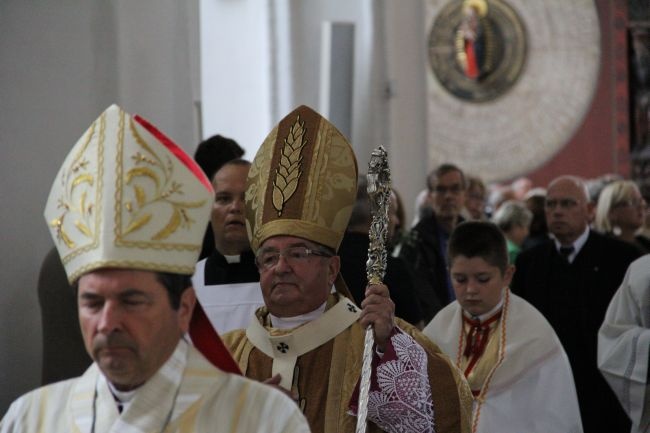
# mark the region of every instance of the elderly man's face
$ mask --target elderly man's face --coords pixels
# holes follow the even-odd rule
[[[288,248],[301,247],[319,253],[325,250],[317,244],[301,238],[290,236],[277,236],[265,240],[257,253],[261,287],[264,300],[269,312],[279,317],[291,317],[307,313],[315,310],[326,301],[334,281],[340,269],[340,261],[338,256],[328,257],[312,254],[302,258],[295,254],[286,254]],[[279,253],[280,255],[278,262],[267,268],[258,259],[269,253]]]
[[[195,300],[193,288],[187,289],[182,294],[179,310],[173,310],[166,288],[157,280],[155,272],[146,271],[113,269],[102,269],[85,274],[79,279],[78,298],[80,323],[86,349],[108,379],[117,389],[128,390],[136,388],[153,376],[172,354],[180,338],[188,329]]]
[[[585,230],[589,223],[593,207],[589,202],[585,192],[584,188],[580,182],[570,177],[562,177],[553,181],[549,186],[547,192],[545,209],[547,222],[549,230],[562,244],[569,244],[574,242]]]

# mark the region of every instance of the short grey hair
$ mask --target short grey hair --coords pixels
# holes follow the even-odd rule
[[[492,220],[501,230],[507,233],[515,226],[525,227],[529,227],[533,217],[532,212],[522,203],[516,200],[508,200],[501,205],[493,215]]]

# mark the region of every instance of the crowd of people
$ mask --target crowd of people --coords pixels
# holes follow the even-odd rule
[[[47,255],[38,284],[44,331],[43,386],[16,400],[0,423],[0,432],[129,431],[271,431],[356,432],[357,415],[367,408],[368,432],[650,432],[650,291],[650,219],[640,189],[632,182],[612,175],[591,181],[563,173],[542,188],[523,178],[506,185],[485,185],[480,178],[465,174],[459,164],[445,163],[432,170],[416,203],[415,221],[408,225],[399,191],[393,187],[387,206],[387,258],[383,282],[369,281],[366,264],[374,208],[351,146],[335,126],[307,106],[298,107],[279,122],[250,161],[235,141],[218,136],[200,144],[194,161],[150,123],[113,105],[97,119],[70,152],[54,182],[45,213],[56,247]],[[359,399],[365,329],[373,328],[372,375],[367,399]]]
[[[632,420],[634,431],[648,431],[649,405],[647,371],[650,349],[635,340],[618,367],[619,388],[611,389],[612,378],[599,370],[600,354],[613,350],[598,346],[599,329],[618,329],[618,325],[605,321],[607,310],[629,266],[639,257],[649,252],[647,232],[650,221],[645,202],[636,183],[611,174],[587,181],[571,175],[559,176],[544,187],[535,187],[529,179],[521,178],[511,183],[486,186],[480,179],[466,175],[458,165],[442,164],[429,174],[426,188],[416,202],[416,219],[412,227],[405,231],[397,252],[414,274],[416,290],[428,323],[425,333],[445,350],[465,373],[475,395],[474,420],[479,431],[506,431],[517,424],[514,415],[509,415],[507,423],[494,423],[485,409],[500,398],[494,387],[485,395],[488,384],[494,385],[504,371],[515,374],[506,365],[516,360],[537,367],[538,380],[548,385],[552,380],[541,381],[543,370],[532,354],[516,353],[509,345],[518,343],[513,330],[522,331],[522,341],[530,343],[544,327],[529,313],[525,321],[509,326],[504,317],[507,302],[514,311],[531,308],[559,339],[558,347],[565,352],[570,364],[569,377],[575,384],[579,406],[578,424],[570,424],[577,417],[564,416],[564,424],[551,422],[551,412],[547,413],[541,432],[553,425],[553,431],[629,431]],[[456,275],[450,240],[462,228],[480,238],[479,230],[474,234],[468,226],[478,221],[489,222],[499,228],[505,239],[508,263],[513,266],[511,275],[505,278],[507,267],[485,252],[498,248],[482,246],[472,250],[472,237],[464,236],[458,249],[467,248],[464,258],[482,258],[486,264],[499,269],[505,290],[491,306],[497,310],[485,309],[474,315],[457,293],[472,277],[464,271]],[[649,299],[627,297],[636,321],[636,333],[646,328]],[[546,390],[539,400],[563,401],[545,387],[527,386],[519,401],[534,405],[534,391]],[[465,345],[462,335],[481,340],[481,356],[475,359]],[[481,290],[492,278],[474,280],[478,287],[471,302],[482,302]],[[509,383],[508,398],[512,399],[518,383],[526,383],[523,375]],[[466,323],[457,330],[449,323],[462,323],[456,316],[480,321],[473,327]],[[636,367],[647,374],[636,383],[629,372]],[[645,391],[631,397],[625,386],[634,386]],[[521,410],[533,425],[533,409]],[[537,431],[525,424],[512,431]],[[601,345],[618,343],[600,337]],[[513,338],[498,342],[500,333]],[[559,368],[555,368],[555,380],[562,376]],[[563,407],[566,411],[574,407],[566,401]],[[637,408],[636,416],[631,415],[633,406]],[[509,407],[513,409],[517,406],[511,400]],[[548,402],[539,407],[552,408]],[[625,399],[619,393],[623,391],[628,393]],[[507,409],[505,403],[496,411]],[[556,383],[555,392],[563,388]],[[638,418],[645,409],[644,419]],[[516,307],[521,301],[526,306]]]

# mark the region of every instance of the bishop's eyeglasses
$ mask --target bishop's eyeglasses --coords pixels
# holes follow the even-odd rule
[[[277,265],[281,256],[285,259],[286,263],[291,266],[298,265],[307,261],[311,256],[328,257],[332,257],[332,254],[324,251],[313,250],[303,246],[293,246],[280,251],[271,249],[267,250],[260,250],[257,255],[255,260],[257,265],[260,270],[269,270]]]

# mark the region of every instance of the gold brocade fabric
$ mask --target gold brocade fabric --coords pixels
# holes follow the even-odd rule
[[[333,339],[298,358],[295,371],[292,390],[298,394],[298,403],[305,415],[313,432],[342,433],[355,431],[356,417],[348,414],[349,403],[361,372],[364,336],[365,330],[356,322]],[[428,357],[428,370],[433,401],[435,428],[436,433],[451,432],[468,432],[470,427],[471,411],[471,394],[462,375],[439,349],[418,331],[400,319],[396,319],[397,326],[416,340],[426,350]],[[223,339],[246,376],[261,381],[270,378],[273,359],[260,351],[247,338],[244,330],[238,330],[224,335]],[[261,323],[266,323],[268,315],[264,307],[257,311],[257,316]],[[382,432],[374,423],[369,423],[368,432]],[[338,300],[338,295],[333,294],[328,301],[328,309]],[[273,328],[266,327],[270,333]]]
[[[337,250],[348,222],[356,198],[357,168],[356,158],[349,142],[329,121],[307,106],[300,106],[283,118],[264,140],[253,161],[249,172],[246,194],[246,226],[253,251],[257,250],[265,240],[273,236],[286,235],[304,238]]]
[[[101,268],[136,269],[193,275],[214,198],[214,193],[209,181],[198,165],[184,151],[150,123],[138,116],[129,114],[113,104],[98,117],[68,153],[52,185],[44,215],[70,283],[86,273]]]
[[[488,340],[484,351],[475,362],[468,372],[468,368],[474,359],[474,355],[464,356],[466,341],[466,337],[471,330],[471,325],[463,320],[463,331],[461,334],[461,338],[459,354],[460,358],[459,367],[464,373],[474,396],[478,396],[492,370],[498,361],[499,349],[499,340],[497,330],[499,329],[502,318],[500,318],[487,325],[490,327],[488,336]]]

